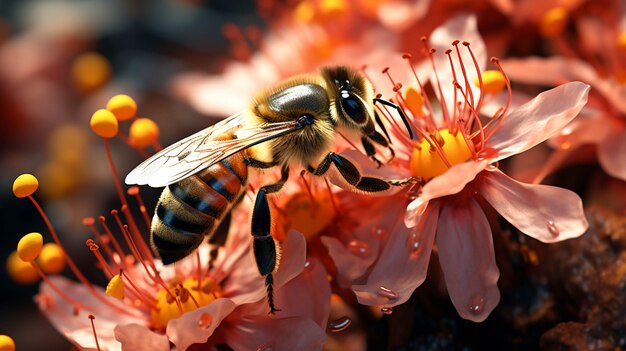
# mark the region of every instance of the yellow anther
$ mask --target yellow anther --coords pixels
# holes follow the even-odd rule
[[[115,275],[110,281],[107,286],[106,289],[106,295],[113,297],[117,299],[122,300],[124,297],[124,284],[122,279],[120,275]]]
[[[129,95],[120,94],[111,98],[108,102],[106,108],[113,113],[118,120],[121,121],[127,120],[135,116],[137,109],[137,104]]]
[[[498,70],[489,70],[482,72],[482,80],[484,91],[491,94],[496,94],[500,92],[504,88],[506,84],[506,80],[502,72]],[[476,77],[475,82],[475,86],[480,86],[480,83],[478,77]]]
[[[411,86],[409,86],[405,92],[405,100],[407,104],[408,109],[416,116],[422,116],[424,115],[423,111],[424,99],[421,93]]]
[[[104,109],[98,109],[92,116],[90,121],[90,125],[93,132],[102,137],[107,138],[111,138],[116,136],[118,132],[119,127],[118,122],[114,114],[108,110]]]
[[[41,234],[36,232],[32,232],[22,237],[18,243],[17,248],[17,252],[21,260],[25,262],[31,262],[35,260],[40,253],[42,249],[43,245],[43,238]]]
[[[6,262],[6,267],[9,277],[14,281],[19,284],[23,284],[25,285],[34,283],[39,280],[39,275],[30,263],[25,262],[20,259],[16,251],[13,251],[9,256]]]
[[[437,152],[431,150],[431,146],[426,140],[422,140],[418,146],[414,150],[410,162],[410,167],[412,176],[419,176],[427,180],[442,174],[446,172],[448,168]],[[448,162],[452,165],[458,164],[466,161],[471,158],[472,154],[463,137],[462,133],[457,131],[456,135],[451,134],[447,129],[438,130],[438,137],[439,141],[443,141],[441,148]]]
[[[33,194],[37,189],[39,185],[37,178],[31,174],[22,174],[16,178],[13,184],[13,192],[16,197],[21,198],[27,197]]]
[[[539,30],[543,37],[548,38],[553,38],[557,37],[561,35],[565,29],[569,18],[569,15],[567,9],[560,7],[555,7],[545,13],[541,19],[539,26]]]
[[[0,351],[15,351],[16,347],[14,342],[13,339],[6,335],[0,335]]]
[[[312,4],[308,1],[301,1],[297,6],[294,11],[294,16],[295,20],[304,23],[309,23],[313,21],[315,16],[315,10]]]
[[[349,9],[348,4],[346,0],[321,0],[319,4],[319,8],[321,13],[325,16],[329,16],[331,17],[340,15],[346,13]]]
[[[186,291],[184,294],[178,285],[175,289],[169,289],[173,293],[178,290],[180,299],[180,304],[184,313],[195,310],[199,307],[205,306],[223,295],[218,284],[210,278],[206,277],[202,279],[202,285],[198,291],[198,280],[194,278],[188,278],[181,284]],[[161,289],[157,294],[156,298],[157,302],[156,309],[152,310],[151,314],[153,327],[160,328],[167,326],[168,321],[172,319],[177,318],[181,315],[177,302],[172,298],[165,289]],[[185,294],[189,293],[190,297]]]
[[[159,128],[157,124],[152,120],[148,118],[138,118],[131,124],[130,131],[130,137],[133,144],[138,147],[143,148],[152,144],[156,142],[159,135]]]
[[[74,81],[78,88],[87,91],[91,91],[100,87],[109,79],[112,70],[109,62],[105,57],[98,53],[92,52],[81,54],[74,62],[72,68],[72,74]]]
[[[38,258],[38,263],[44,272],[48,274],[59,274],[65,267],[66,263],[61,248],[55,243],[46,243],[43,247],[40,254]]]

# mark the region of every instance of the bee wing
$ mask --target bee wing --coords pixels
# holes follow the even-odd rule
[[[232,155],[257,144],[264,142],[300,129],[296,121],[272,123],[267,123],[252,127],[246,127],[244,123],[243,112],[229,117],[205,129],[169,146],[146,160],[129,173],[125,179],[126,184],[148,185],[152,187],[163,187],[188,177]],[[215,137],[228,132],[237,136],[233,139],[223,140],[216,140]]]

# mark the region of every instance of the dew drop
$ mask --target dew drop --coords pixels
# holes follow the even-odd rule
[[[489,159],[493,159],[497,158],[499,154],[497,150],[493,148],[488,147],[483,149],[476,154],[476,159],[477,161],[481,161]]]
[[[340,332],[348,328],[352,322],[352,321],[349,317],[345,316],[328,323],[327,328],[328,331],[333,333]]]
[[[256,351],[273,351],[275,347],[274,342],[268,342],[263,344],[258,347],[257,347]]]
[[[374,226],[376,227],[372,227],[371,232],[372,237],[373,237],[378,240],[385,240],[388,236],[389,232],[385,229],[380,227]]]
[[[313,270],[314,266],[314,264],[311,260],[307,258],[304,264],[304,270],[305,272],[309,272]]]
[[[547,223],[547,228],[551,235],[556,238],[557,237],[560,235],[560,232],[553,221],[551,220],[550,219]]]
[[[468,307],[470,312],[471,313],[475,315],[480,315],[483,311],[485,303],[485,302],[484,298],[480,295],[476,294],[470,299]]]
[[[380,309],[383,314],[389,315],[393,313],[393,309],[390,307],[384,307]]]
[[[198,327],[204,329],[206,329],[210,327],[213,319],[211,315],[207,313],[202,313],[198,321]]]
[[[411,233],[407,238],[406,242],[406,246],[408,250],[411,259],[416,259],[421,256],[420,255],[423,249],[423,246],[418,238],[418,234],[416,233]]]
[[[353,253],[361,257],[364,257],[370,254],[370,249],[367,243],[363,242],[364,241],[353,239],[355,240],[351,240],[348,244],[348,250]]]
[[[380,296],[389,298],[390,299],[395,299],[398,297],[396,293],[392,290],[388,288],[383,286],[379,286],[379,288],[377,292]]]
[[[491,163],[486,166],[485,169],[486,170],[491,172],[497,170],[499,166],[499,162],[497,161],[492,163]]]
[[[422,187],[423,186],[419,183],[415,183],[417,184],[413,184],[407,192],[407,196],[410,201],[412,201],[416,199],[418,197]]]
[[[428,201],[424,201],[420,196],[414,200],[407,206],[407,210],[406,212],[404,221],[406,226],[410,228],[414,227],[418,223],[421,216],[425,211],[428,205]]]

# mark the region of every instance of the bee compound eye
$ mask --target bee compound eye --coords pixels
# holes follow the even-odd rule
[[[340,102],[342,109],[346,116],[355,122],[359,124],[364,123],[367,119],[367,113],[365,108],[359,99],[352,94],[342,94],[340,98]]]

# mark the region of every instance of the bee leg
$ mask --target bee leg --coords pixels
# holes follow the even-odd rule
[[[368,135],[362,137],[362,141],[365,149],[368,155],[368,156],[372,157],[374,155],[369,153],[367,146],[365,144],[367,138],[367,142],[370,142],[370,149],[371,149],[374,154],[375,150],[373,145],[371,145],[371,142],[373,142],[389,149],[390,157],[387,161],[387,163],[391,162],[395,157],[395,150],[391,147],[390,143],[383,135],[376,131],[374,131]]]
[[[403,110],[397,105],[387,100],[379,98],[374,98],[374,104],[376,103],[380,103],[384,105],[392,108],[396,110],[400,116],[406,127],[409,135],[410,139],[413,140],[413,133],[411,127],[405,114]]]
[[[368,156],[376,163],[378,168],[382,167],[382,162],[375,156],[376,152],[374,145],[370,141],[367,136],[363,135],[361,138],[362,144],[367,155]]]
[[[275,183],[261,187],[257,193],[252,215],[251,232],[253,236],[253,249],[256,263],[261,275],[265,277],[265,283],[267,287],[267,292],[268,302],[270,309],[270,314],[280,311],[274,306],[273,285],[273,273],[277,267],[277,252],[276,243],[270,233],[271,227],[271,215],[267,195],[279,191],[283,186],[287,180],[289,175],[289,167],[284,167],[281,171],[281,179]]]
[[[367,192],[378,192],[388,190],[392,185],[396,185],[382,179],[373,177],[362,177],[359,171],[353,163],[344,157],[333,152],[329,152],[316,169],[309,164],[307,170],[314,175],[320,176],[326,173],[330,167],[331,164],[334,164],[340,174],[348,183],[356,188],[356,189]]]
[[[377,111],[374,111],[375,122],[383,132],[387,140],[391,143],[391,140],[389,135]]]

